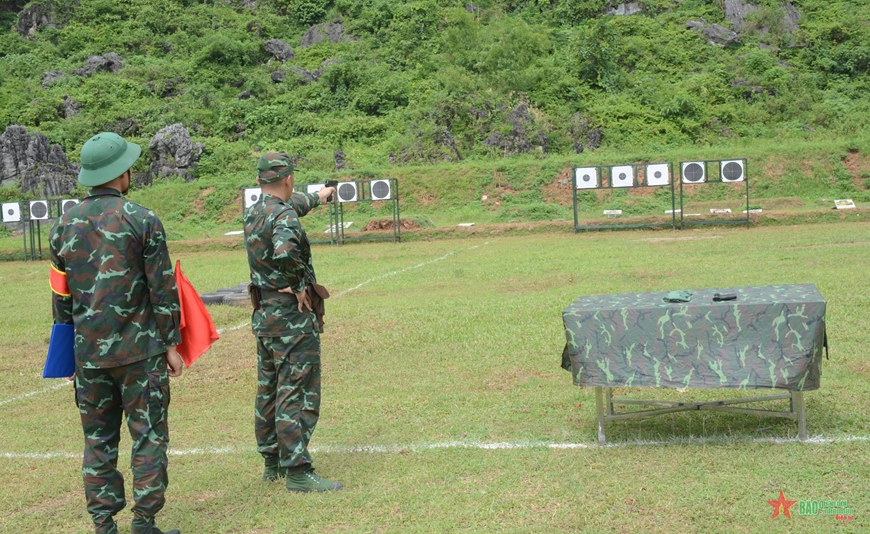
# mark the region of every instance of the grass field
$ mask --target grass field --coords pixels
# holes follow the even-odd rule
[[[210,309],[223,337],[206,356],[172,383],[170,485],[159,525],[191,533],[371,532],[545,532],[568,531],[633,533],[796,532],[870,532],[870,331],[869,223],[777,227],[563,234],[315,247],[317,277],[331,289],[323,347],[323,412],[312,443],[317,471],[346,485],[338,494],[297,495],[260,480],[262,463],[255,449],[252,414],[256,363],[253,338],[247,326],[248,309],[217,306]],[[577,388],[559,365],[564,339],[560,312],[580,295],[784,283],[815,283],[827,300],[830,359],[823,362],[822,389],[806,394],[810,443],[795,442],[795,422],[721,413],[674,414],[609,424],[609,448],[596,446],[594,390]],[[40,379],[51,319],[46,262],[0,263],[0,532],[90,532],[79,471],[82,439],[71,386]],[[248,276],[244,253],[239,250],[175,254],[200,292],[237,285]],[[789,500],[843,500],[855,511],[853,521],[799,514],[798,504],[791,508],[792,518],[770,516],[781,489]],[[706,390],[630,392],[669,398],[709,399],[738,393]],[[129,436],[120,444],[130,503]],[[129,533],[130,508],[117,516],[123,533]]]

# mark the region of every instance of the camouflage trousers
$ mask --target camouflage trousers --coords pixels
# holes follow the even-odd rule
[[[167,450],[169,441],[167,411],[170,401],[169,379],[165,355],[161,354],[138,362],[116,368],[86,369],[77,366],[75,380],[77,404],[80,412],[85,444],[82,470],[88,511],[92,516],[97,534],[117,534],[117,529],[113,517],[126,506],[123,475],[117,470],[118,454],[122,420],[125,414],[128,428],[133,442],[131,462],[134,500],[132,534],[150,533],[156,514],[165,506],[164,492],[168,484],[167,467]]]
[[[278,459],[280,465],[287,468],[289,474],[302,473],[311,467],[312,460],[308,450],[308,444],[319,417],[321,386],[320,343],[318,334],[304,334],[290,337],[258,337],[258,385],[255,403],[255,433],[259,451],[267,461]]]

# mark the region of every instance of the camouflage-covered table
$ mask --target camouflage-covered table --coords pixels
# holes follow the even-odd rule
[[[819,389],[823,349],[827,344],[825,329],[826,302],[813,284],[694,290],[689,302],[673,303],[664,301],[667,292],[580,297],[563,311],[563,319],[567,341],[562,357],[562,367],[572,372],[575,386],[596,386],[599,421],[599,441],[604,443],[604,422],[627,418],[689,410],[712,410],[791,418],[798,421],[800,439],[806,438],[802,391]],[[637,387],[765,389],[782,389],[789,393],[709,402],[653,401],[611,398],[611,388],[616,386]],[[734,407],[730,405],[774,399],[790,399],[790,411],[784,412]],[[613,412],[613,403],[659,405],[665,408],[618,414]],[[712,300],[716,293],[737,295],[736,300],[719,302]]]

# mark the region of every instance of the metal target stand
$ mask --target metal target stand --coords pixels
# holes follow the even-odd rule
[[[337,206],[335,226],[331,226],[330,230],[337,229],[339,244],[343,244],[347,241],[370,241],[387,240],[397,243],[401,241],[401,227],[398,180],[393,178],[385,179],[361,180],[338,183],[334,197],[334,202]],[[344,217],[344,204],[361,202],[390,202],[392,210],[391,224],[392,235],[374,235],[349,238],[345,236]]]
[[[606,166],[572,167],[574,226],[575,234],[582,230],[619,229],[664,227],[669,227],[676,230],[675,195],[673,167],[671,163],[647,163]],[[610,191],[627,190],[643,188],[660,188],[665,187],[670,188],[671,206],[671,223],[636,223],[593,225],[579,225],[579,212],[578,191],[594,191],[605,190]],[[643,183],[639,180],[643,173]]]
[[[61,203],[64,199],[42,199],[33,201],[20,201],[3,203],[3,215],[2,220],[5,225],[13,224],[19,226],[22,231],[22,250],[20,254],[6,254],[0,255],[0,260],[40,261],[46,259],[47,254],[43,253],[41,232],[42,228],[42,221],[47,221],[58,218],[62,212]]]
[[[680,193],[680,228],[682,229],[688,226],[707,225],[722,225],[745,224],[748,229],[750,225],[750,205],[748,163],[746,158],[737,158],[721,160],[704,160],[680,162],[679,167]],[[706,219],[691,221],[687,221],[684,212],[685,197],[684,192],[684,185],[728,184],[738,184],[743,182],[745,193],[745,217]]]

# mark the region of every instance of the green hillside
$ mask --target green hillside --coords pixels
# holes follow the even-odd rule
[[[408,208],[430,213],[471,209],[493,214],[490,220],[570,219],[570,210],[545,191],[573,162],[616,163],[677,160],[681,157],[748,157],[756,178],[753,195],[811,199],[843,193],[860,200],[866,192],[870,72],[870,6],[862,1],[801,0],[788,4],[800,13],[796,30],[784,23],[785,2],[761,0],[740,25],[738,37],[724,45],[710,43],[704,33],[687,27],[688,20],[729,28],[723,0],[650,0],[636,3],[643,11],[626,17],[604,14],[618,4],[601,0],[483,0],[471,3],[446,0],[281,0],[200,2],[161,0],[45,0],[43,4],[53,23],[22,37],[17,28],[22,1],[0,3],[0,131],[15,123],[45,134],[74,161],[84,140],[97,131],[113,129],[144,146],[160,128],[180,121],[205,148],[193,183],[157,183],[154,193],[139,192],[159,211],[195,223],[219,224],[236,213],[237,187],[251,183],[254,158],[262,149],[281,149],[299,157],[299,182],[317,181],[335,169],[334,151],[343,151],[352,176],[395,176],[407,182]],[[312,24],[341,22],[341,36],[303,48],[299,42]],[[93,56],[113,52],[123,57],[123,69],[74,75]],[[546,207],[511,211],[503,205],[479,206],[489,187],[509,196],[508,204]],[[263,43],[278,38],[292,46],[293,58],[277,62]],[[166,190],[200,202],[167,201]],[[765,179],[786,175],[784,191]],[[65,112],[69,100],[78,104],[80,114]],[[136,165],[139,171],[149,166],[147,156]],[[50,70],[63,74],[46,82]]]

